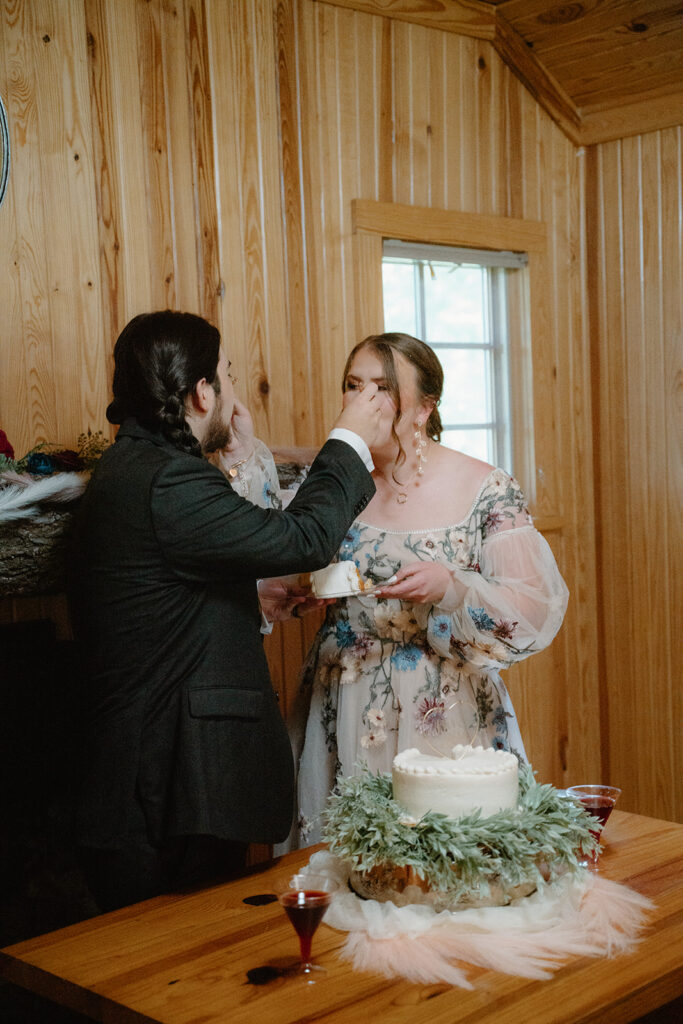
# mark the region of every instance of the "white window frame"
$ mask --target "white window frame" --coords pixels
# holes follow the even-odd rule
[[[547,387],[556,372],[552,347],[548,342],[547,329],[551,314],[548,304],[547,230],[543,222],[361,199],[351,202],[353,263],[355,284],[355,337],[361,337],[384,331],[382,272],[383,239],[529,254],[527,267],[508,271],[508,302],[510,310],[510,379],[514,474],[518,478],[535,514],[537,527],[543,531],[563,529],[564,518],[554,504],[555,489],[547,481],[548,470],[536,473],[535,456],[536,438],[545,452],[556,430],[555,410],[547,400]]]
[[[383,239],[382,263],[393,260],[410,261],[414,264],[415,311],[416,315],[415,332],[418,337],[430,345],[439,356],[442,351],[458,349],[487,351],[490,358],[490,385],[489,404],[494,419],[469,423],[443,423],[443,429],[487,431],[492,443],[488,455],[490,461],[512,472],[514,468],[511,415],[509,362],[510,358],[509,328],[510,312],[507,296],[506,275],[509,269],[518,270],[526,268],[529,256],[524,253],[407,242],[396,239]],[[483,342],[447,342],[428,336],[424,279],[424,273],[431,262],[483,267],[486,271],[485,338]]]

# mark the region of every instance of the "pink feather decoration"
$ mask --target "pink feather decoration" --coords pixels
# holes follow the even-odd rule
[[[387,938],[373,937],[366,931],[351,931],[340,955],[357,969],[378,973],[388,977],[401,977],[420,984],[444,983],[467,989],[472,988],[463,967],[468,964],[531,979],[545,979],[570,956],[612,956],[629,951],[638,940],[648,913],[653,907],[651,901],[632,890],[598,875],[565,886],[565,891],[549,915],[543,911],[541,894],[536,928],[533,913],[521,921],[513,913],[514,927],[506,926],[506,912],[517,908],[502,907],[469,919],[471,926],[458,913],[435,915],[434,926],[420,933],[408,932]]]

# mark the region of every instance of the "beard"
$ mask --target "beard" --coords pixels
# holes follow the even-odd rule
[[[218,395],[218,400],[215,406],[208,424],[205,436],[201,444],[203,454],[208,454],[222,449],[230,445],[233,439],[233,433],[230,421],[226,422],[223,416],[223,403],[222,398]]]

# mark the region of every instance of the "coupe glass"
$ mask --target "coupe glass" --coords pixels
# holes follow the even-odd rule
[[[300,950],[300,964],[291,973],[300,977],[309,984],[314,982],[318,976],[326,974],[326,969],[313,962],[311,955],[312,938],[330,903],[333,893],[338,887],[338,883],[326,876],[307,873],[300,873],[292,877],[278,895],[278,899],[298,935]]]
[[[584,808],[595,820],[595,828],[589,829],[597,842],[621,792],[619,788],[601,785],[587,784],[569,787],[566,791],[567,795],[580,802]],[[583,855],[583,859],[579,861],[581,865],[595,871],[598,871],[599,852],[597,848],[591,855]]]

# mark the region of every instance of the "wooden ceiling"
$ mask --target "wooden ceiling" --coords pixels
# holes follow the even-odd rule
[[[591,144],[683,123],[683,0],[578,0],[562,3],[552,0],[325,0],[335,4],[487,40],[571,139],[578,144]]]
[[[669,124],[683,122],[683,2],[670,0],[588,0],[560,3],[555,0],[486,0],[488,6],[494,7],[497,18],[504,21],[525,43],[548,76],[569,99],[579,115],[580,129],[590,127],[592,135],[599,136],[601,124],[608,133],[612,127],[619,136],[647,130],[650,122],[663,119]]]

